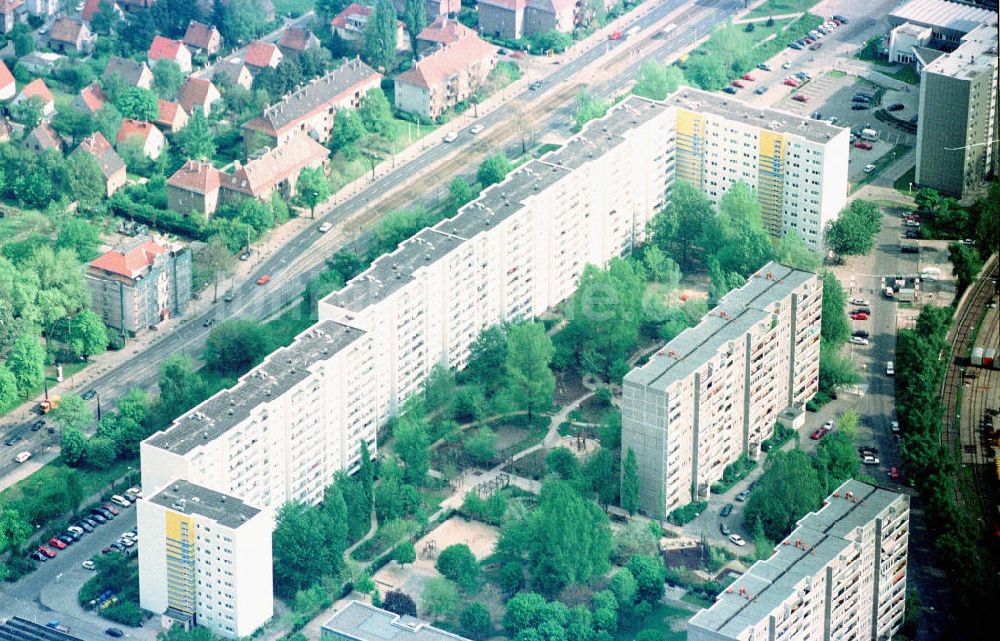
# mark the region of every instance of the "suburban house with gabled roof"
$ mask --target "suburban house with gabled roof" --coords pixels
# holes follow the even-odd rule
[[[127,174],[126,165],[106,138],[99,132],[95,132],[83,140],[70,155],[73,156],[84,153],[91,155],[97,163],[101,170],[105,180],[105,194],[109,197],[126,184]]]
[[[196,110],[201,111],[204,116],[209,117],[214,103],[221,99],[221,94],[211,81],[199,78],[188,77],[178,91],[177,96],[177,101],[189,115],[193,115]]]
[[[243,59],[245,64],[252,69],[276,68],[283,58],[282,53],[275,44],[269,42],[255,41],[249,44]]]
[[[11,100],[17,93],[16,82],[11,72],[4,62],[0,59],[0,100]]]
[[[105,68],[102,78],[106,81],[118,75],[127,85],[147,89],[151,89],[153,82],[153,74],[147,63],[117,56],[111,56]]]
[[[286,198],[294,196],[299,175],[304,168],[325,167],[330,150],[301,131],[282,145],[267,151],[242,164],[238,160],[234,165],[234,173],[220,173],[220,196],[223,201],[236,205],[249,198],[267,200],[274,191]]]
[[[440,47],[451,44],[470,36],[476,36],[476,32],[455,19],[442,15],[433,20],[429,25],[419,32],[416,39],[417,43],[418,54],[422,56],[426,55]]]
[[[48,40],[49,48],[56,52],[62,53],[73,52],[84,54],[90,53],[93,49],[95,38],[85,21],[64,16],[55,20],[50,29]]]
[[[273,148],[284,144],[297,132],[304,132],[321,142],[328,140],[332,132],[334,117],[337,110],[355,108],[359,105],[361,97],[370,90],[380,87],[381,75],[359,59],[355,58],[287,95],[280,101],[266,108],[262,116],[251,120],[243,125],[245,148],[248,155],[263,147]]]
[[[112,10],[121,17],[124,17],[124,13],[121,8],[115,0],[86,0],[82,13],[83,19],[89,23],[91,23],[94,17],[98,12],[102,3],[109,4],[112,6]]]
[[[298,27],[289,27],[284,30],[277,44],[282,54],[286,56],[303,53],[308,50],[320,47],[320,41],[310,30]]]
[[[166,143],[165,138],[156,126],[149,122],[129,119],[124,119],[116,136],[116,145],[120,151],[122,144],[136,144],[140,146],[144,156],[153,160],[157,159],[162,152]]]
[[[216,54],[221,47],[222,39],[221,35],[217,28],[213,25],[209,25],[196,21],[190,21],[183,38],[183,43],[195,54],[202,54],[208,56]]]
[[[158,99],[158,115],[154,123],[165,130],[175,133],[183,128],[187,124],[189,117],[184,107],[176,102]]]
[[[147,59],[150,66],[151,67],[161,60],[170,60],[176,63],[183,73],[190,73],[192,69],[192,58],[190,50],[180,41],[167,38],[158,35],[155,36],[147,54]]]
[[[519,40],[525,35],[524,30],[524,11],[526,4],[526,0],[477,0],[479,19],[479,25],[481,33],[508,40]]]
[[[0,27],[4,34],[9,33],[17,22],[24,22],[27,18],[27,12],[24,7],[24,0],[0,0]]]
[[[434,50],[425,58],[415,63],[413,67],[395,78],[395,108],[403,111],[434,119],[460,102],[468,99],[481,87],[497,62],[497,48],[474,35]]]
[[[331,32],[335,33],[345,40],[351,42],[359,42],[364,40],[365,29],[373,11],[372,7],[356,3],[352,3],[331,20]],[[396,47],[397,51],[405,51],[410,49],[410,42],[405,30],[405,24],[397,19],[397,28]]]
[[[80,111],[84,111],[91,114],[95,114],[107,103],[107,99],[100,84],[95,81],[82,89],[74,99],[72,107]]]
[[[42,113],[43,117],[51,117],[55,112],[54,96],[42,79],[38,78],[23,87],[14,99],[12,104],[16,104],[34,97],[39,99],[42,107]]]
[[[249,69],[242,60],[236,59],[224,60],[216,62],[212,70],[212,80],[217,83],[228,83],[235,86],[240,86],[248,90],[252,89],[253,79],[253,75]]]
[[[180,245],[172,245],[146,237],[137,237],[89,262],[84,279],[91,294],[91,307],[109,327],[117,329],[122,335],[154,326],[168,318],[181,315],[192,298],[192,260],[190,250]]]
[[[210,162],[190,159],[167,180],[167,195],[169,209],[183,215],[189,215],[194,212],[202,213],[207,218],[212,216],[216,210],[218,203],[220,184],[220,173]]]
[[[27,149],[39,153],[49,150],[57,151],[61,153],[63,151],[65,144],[62,138],[51,126],[48,122],[43,121],[28,133],[23,142],[23,146]]]

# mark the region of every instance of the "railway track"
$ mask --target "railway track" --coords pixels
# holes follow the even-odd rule
[[[958,460],[970,466],[976,497],[963,496],[961,483],[956,484],[956,500],[967,509],[976,501],[980,502],[983,516],[989,522],[982,524],[993,532],[997,526],[997,509],[998,500],[992,449],[981,438],[979,425],[983,414],[991,404],[990,388],[975,378],[967,385],[966,378],[969,352],[974,332],[986,315],[987,306],[994,294],[993,280],[1000,276],[1000,269],[994,260],[989,272],[975,283],[950,333],[949,341],[951,354],[941,392],[944,409],[941,439],[946,448],[955,453]],[[964,405],[973,415],[963,422],[961,414]],[[984,338],[990,338],[997,328],[985,328]],[[964,402],[968,393],[968,405]]]

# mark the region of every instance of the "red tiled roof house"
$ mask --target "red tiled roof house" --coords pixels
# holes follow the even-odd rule
[[[12,74],[4,62],[0,59],[0,100],[11,100],[17,93],[16,82]]]
[[[190,50],[180,41],[170,39],[157,35],[154,39],[148,51],[147,56],[150,67],[152,67],[161,60],[170,60],[176,63],[183,73],[190,73],[192,69],[192,58]]]
[[[480,88],[497,62],[497,48],[473,35],[442,47],[433,52],[395,79],[395,105],[397,109],[433,119],[460,102],[468,99]]]
[[[244,58],[244,63],[253,70],[277,67],[283,58],[282,53],[276,45],[268,42],[254,41],[247,48]]]
[[[59,53],[75,52],[85,54],[90,53],[93,49],[95,38],[86,23],[81,20],[67,17],[60,17],[51,26],[48,39],[50,49]]]
[[[42,115],[47,118],[55,113],[54,96],[45,84],[43,80],[39,78],[24,86],[14,99],[13,104],[15,104],[34,97],[38,98],[42,106]]]
[[[475,31],[462,24],[457,20],[444,16],[440,16],[418,33],[416,40],[419,55],[424,56],[445,45],[452,44],[467,37],[476,35]]]
[[[140,147],[143,155],[153,160],[157,159],[162,152],[165,145],[165,139],[162,133],[152,124],[148,122],[129,119],[124,119],[116,137],[116,146],[120,152],[122,144],[134,144]]]
[[[213,104],[221,99],[221,94],[211,81],[199,78],[189,77],[178,91],[177,101],[189,115],[193,115],[195,111],[201,111],[204,116],[209,117]]]
[[[209,25],[196,21],[190,21],[183,38],[183,43],[194,53],[209,56],[216,54],[219,50],[221,46],[222,40],[221,34],[215,26]]]
[[[220,173],[209,161],[189,160],[167,180],[167,195],[169,209],[183,215],[188,215],[197,212],[207,217],[211,217],[217,209],[220,185]]]
[[[105,179],[105,195],[109,197],[126,184],[127,172],[125,163],[116,152],[110,143],[100,132],[96,132],[83,140],[76,149],[72,152],[71,156],[85,153],[91,155],[95,160],[100,168]]]
[[[321,45],[319,39],[310,31],[306,29],[297,27],[289,27],[283,31],[277,45],[282,54],[286,56],[296,54],[302,53],[308,50],[317,48]]]
[[[163,129],[175,133],[183,128],[187,123],[189,118],[185,109],[179,103],[175,102],[158,99],[158,117],[153,123]]]
[[[336,33],[346,41],[354,42],[363,41],[366,25],[373,11],[372,7],[355,3],[352,3],[331,20],[331,32]],[[410,50],[410,43],[403,23],[397,20],[397,26],[396,47],[397,51]]]
[[[107,103],[107,99],[99,83],[95,82],[81,89],[71,105],[79,111],[84,111],[91,114],[95,114]]]

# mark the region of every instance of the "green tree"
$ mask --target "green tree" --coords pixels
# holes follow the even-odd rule
[[[622,568],[615,573],[608,585],[608,589],[614,594],[616,600],[624,614],[629,614],[632,608],[639,598],[638,583],[631,571],[627,568]]]
[[[97,10],[93,16],[90,24],[92,32],[106,36],[111,34],[116,28],[121,20],[121,17],[115,9],[115,2],[112,0],[100,0]]]
[[[365,129],[371,133],[381,136],[387,136],[391,134],[394,120],[392,108],[382,89],[375,88],[370,90],[362,97],[358,110],[359,117]]]
[[[435,564],[435,568],[445,577],[453,581],[460,586],[467,592],[471,592],[475,589],[480,573],[478,562],[467,545],[463,544],[453,544],[441,551]]]
[[[66,220],[60,225],[55,244],[56,249],[71,249],[80,261],[90,261],[98,255],[97,249],[100,244],[100,228],[85,219],[73,217]],[[93,158],[87,154],[87,158]]]
[[[113,104],[107,103],[101,107],[95,115],[94,119],[96,130],[101,132],[107,140],[114,141],[123,119],[122,115]]]
[[[673,65],[659,64],[653,61],[647,61],[641,65],[636,83],[633,88],[633,94],[655,100],[663,100],[678,89],[683,80],[683,74],[679,68]]]
[[[859,383],[862,379],[853,362],[840,354],[838,348],[829,344],[821,344],[820,357],[819,388],[829,395],[839,389]]]
[[[440,618],[451,618],[458,612],[461,602],[461,598],[455,584],[447,579],[438,577],[431,577],[425,583],[421,598],[423,609],[427,615]]]
[[[16,20],[8,38],[13,41],[15,56],[19,58],[31,53],[35,50],[35,40],[31,29],[28,24]]]
[[[356,110],[348,109],[336,111],[331,142],[331,148],[335,151],[341,151],[348,160],[355,158],[357,153],[356,143],[362,139],[365,134],[365,127]]]
[[[82,463],[87,450],[87,438],[80,429],[70,427],[61,429],[60,440],[61,455],[66,464],[72,466],[76,466]]]
[[[466,455],[475,465],[484,466],[492,462],[497,453],[496,444],[496,434],[488,427],[484,426],[467,433],[463,440],[463,449]]]
[[[759,560],[769,558],[774,550],[774,545],[767,537],[763,528],[763,523],[759,515],[754,521],[753,536],[753,541],[756,559]]]
[[[10,115],[15,121],[21,123],[29,131],[35,128],[41,121],[43,114],[43,104],[41,100],[38,96],[31,96],[9,106]]]
[[[248,224],[254,228],[257,232],[262,233],[274,227],[274,215],[272,210],[267,204],[255,199],[248,199],[240,207],[237,219],[241,222]]]
[[[209,280],[213,283],[214,288],[213,297],[213,303],[217,302],[219,279],[230,275],[235,271],[236,263],[233,255],[219,236],[213,236],[201,251],[194,257],[195,271],[201,275],[202,281]]]
[[[309,167],[303,169],[299,176],[297,188],[300,199],[310,208],[310,217],[315,218],[315,209],[317,205],[327,200],[333,192],[332,186],[326,175],[323,166]]]
[[[0,413],[6,412],[17,404],[19,400],[19,396],[17,388],[17,380],[7,367],[5,363],[0,362]]]
[[[224,374],[240,375],[262,360],[271,349],[265,328],[258,322],[253,320],[228,320],[213,327],[207,339],[203,359],[208,367]]]
[[[416,604],[413,599],[403,592],[398,590],[391,590],[386,595],[382,605],[383,609],[404,616],[408,616],[417,617],[417,609]]]
[[[550,474],[554,474],[563,480],[572,480],[576,477],[579,468],[579,464],[573,452],[567,448],[563,447],[558,447],[550,451],[545,458],[545,464]]]
[[[718,91],[728,83],[729,73],[723,60],[713,55],[705,55],[703,56],[692,56],[686,63],[685,77],[696,87],[709,91]]]
[[[316,13],[327,23],[350,4],[350,0],[317,0],[315,7]]]
[[[851,330],[846,314],[846,298],[840,282],[832,272],[826,271],[822,274],[823,280],[821,330],[821,337],[823,341],[834,346],[842,344],[848,340]]]
[[[405,413],[399,420],[394,431],[396,439],[395,450],[405,465],[404,476],[408,482],[421,485],[425,482],[430,463],[430,442],[428,437],[426,424],[421,420]]]
[[[817,272],[821,265],[821,257],[817,252],[809,248],[796,232],[790,230],[785,232],[775,245],[774,250],[774,260],[797,269]]]
[[[957,279],[957,286],[958,292],[962,292],[976,280],[983,266],[983,261],[977,249],[971,246],[960,243],[951,243],[949,247],[949,259],[952,264],[954,273]]]
[[[302,546],[301,541],[302,532],[310,532],[314,537],[319,526],[316,512],[308,506],[297,502],[288,502],[279,509],[276,516],[276,524],[272,537],[273,565],[273,577],[275,593],[287,598],[319,581],[323,573],[323,568],[316,558],[316,552],[321,546]]]
[[[639,483],[637,459],[634,451],[629,447],[622,469],[621,494],[621,507],[631,514],[635,514],[639,508]]]
[[[535,592],[520,592],[508,600],[503,618],[503,625],[508,637],[514,638],[520,631],[536,627],[542,623],[548,603],[543,596]]]
[[[229,0],[222,5],[221,19],[215,23],[218,27],[225,41],[238,44],[243,44],[263,34],[267,29],[267,18],[263,10],[263,5],[256,0]]]
[[[483,604],[479,602],[471,602],[462,612],[460,618],[460,623],[463,633],[474,641],[484,641],[492,636],[492,624],[490,614],[488,608]]]
[[[394,560],[401,565],[412,564],[416,559],[416,553],[413,543],[409,541],[406,541],[396,546],[393,557]]]
[[[93,424],[94,416],[84,400],[78,394],[67,394],[62,398],[59,406],[50,412],[50,417],[63,429],[85,430]]]
[[[26,396],[43,384],[44,368],[45,352],[38,339],[33,336],[23,334],[15,339],[11,349],[7,356],[6,366],[16,380],[18,392]]]
[[[102,353],[108,348],[108,336],[106,328],[100,317],[92,311],[86,309],[74,319],[66,341],[71,353],[88,361],[90,356]]]
[[[384,72],[388,72],[395,68],[396,55],[397,33],[396,13],[392,3],[387,0],[377,0],[374,10],[365,27],[363,51],[366,59],[373,67]]]
[[[772,246],[770,238],[763,226],[760,205],[755,193],[744,181],[740,180],[735,183],[723,196],[719,204],[718,213],[718,225],[722,232],[721,246],[716,256],[724,272],[736,272],[745,278],[765,264],[772,257]]]
[[[425,6],[423,0],[406,0],[404,11],[404,22],[411,41],[411,50],[417,53],[417,35],[428,24]]]
[[[585,467],[585,475],[589,480],[597,502],[604,508],[618,502],[620,490],[620,480],[619,457],[609,449],[603,447],[587,459]]]
[[[177,95],[177,91],[183,83],[185,76],[177,63],[171,60],[160,60],[153,68],[154,84],[157,93],[159,97],[165,100],[175,100]]]
[[[507,358],[507,326],[499,324],[484,329],[470,346],[470,353],[467,366],[462,374],[470,380],[483,386],[490,392],[494,392],[502,386],[502,377],[497,376],[497,372],[503,371]]]
[[[855,199],[846,209],[842,211],[837,219],[829,224],[826,231],[826,244],[834,253],[842,256],[847,255],[863,255],[869,253],[873,248],[875,238],[880,228],[881,211],[875,203]]]
[[[628,561],[627,568],[634,577],[637,585],[639,598],[651,604],[656,604],[663,597],[666,572],[662,559],[657,555],[635,555]]]
[[[96,436],[88,440],[86,449],[85,460],[88,467],[95,469],[106,469],[112,465],[117,457],[117,449],[115,445],[109,438]]]
[[[839,429],[823,438],[817,447],[812,460],[823,494],[828,494],[845,481],[856,476],[859,468],[859,463],[857,453],[854,448],[854,443],[849,435]]]
[[[549,366],[554,355],[554,348],[542,325],[534,322],[524,322],[513,326],[509,331],[508,346],[505,364],[507,387],[512,390],[519,402],[528,412],[530,418],[535,410],[547,408],[551,405],[555,387],[555,380]]]
[[[700,190],[685,181],[676,180],[671,188],[670,201],[667,207],[653,218],[649,227],[653,242],[667,254],[676,257],[682,269],[686,272],[694,266],[694,257],[702,240],[705,223],[715,217],[711,202]]]
[[[575,122],[573,127],[573,131],[579,132],[587,122],[604,117],[611,105],[609,101],[594,97],[584,91],[578,93],[576,98],[577,106],[574,118]]]
[[[797,521],[809,512],[818,508],[824,495],[824,490],[808,457],[801,450],[781,451],[771,451],[765,461],[764,472],[758,480],[756,488],[749,498],[744,511],[744,522],[748,528],[753,528],[756,521],[760,517],[766,536],[773,541],[783,539],[794,527]]]
[[[73,145],[75,145],[83,138],[93,132],[96,128],[96,123],[92,114],[81,110],[70,107],[57,112],[51,122],[53,129],[58,133],[71,139]]]
[[[168,409],[172,416],[176,416],[190,409],[205,399],[205,386],[200,376],[194,370],[193,362],[189,357],[174,355],[165,360],[160,364],[159,379],[160,405]]]
[[[158,104],[156,95],[151,90],[129,86],[122,90],[114,104],[123,117],[143,121],[154,121],[158,116]]]
[[[483,188],[503,181],[507,174],[513,169],[513,165],[502,151],[485,159],[480,165],[477,171],[477,180]]]
[[[456,213],[463,206],[476,198],[478,194],[477,188],[471,185],[462,177],[455,177],[449,185],[449,212]]]
[[[216,152],[216,144],[211,126],[201,110],[196,109],[185,127],[175,134],[174,140],[185,157],[192,159],[212,159]]]

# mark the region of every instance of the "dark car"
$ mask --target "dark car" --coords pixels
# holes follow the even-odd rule
[[[846,24],[850,21],[845,17],[841,15],[835,15],[832,17],[836,20],[839,20],[841,23]]]
[[[76,542],[80,537],[74,533],[66,532],[67,533],[59,534],[57,538],[62,541],[68,545],[71,545]]]
[[[85,520],[78,521],[76,525],[85,531],[89,533],[94,531],[95,527],[90,521],[85,519]]]
[[[215,321],[214,317],[210,317],[205,319],[203,323],[203,327],[208,327],[212,326],[215,322]]]
[[[97,394],[96,390],[90,389],[83,393],[81,396],[82,400],[88,401],[94,398]]]
[[[10,435],[4,442],[4,446],[12,446],[21,440],[21,435]]]
[[[852,331],[852,336],[863,338],[869,338],[871,334],[867,331],[862,329]]]
[[[865,110],[869,109],[869,105],[866,103],[856,103],[851,105],[851,109],[854,110]]]
[[[100,508],[94,508],[91,512],[92,517],[100,522],[111,520],[114,516],[109,512]]]
[[[901,103],[895,103],[888,106],[886,110],[890,112],[901,111],[906,107]]]
[[[739,502],[744,502],[748,498],[750,494],[750,489],[743,491],[736,495],[735,500]]]
[[[34,422],[31,427],[31,432],[36,432],[45,426],[45,420],[41,419]]]
[[[528,85],[529,90],[533,90],[532,91],[540,89],[543,85],[543,81],[534,81]]]
[[[120,543],[117,542],[113,543],[109,546],[112,550],[123,552],[126,550],[126,547]]]
[[[121,637],[125,634],[121,629],[114,627],[110,627],[105,630],[105,634],[109,636],[117,638]]]
[[[720,525],[720,531],[724,536],[728,536],[732,533],[730,528],[729,527],[725,522],[721,522]]]
[[[918,239],[920,236],[920,232],[915,229],[907,229],[905,232],[905,238],[910,239]]]
[[[732,504],[726,504],[720,512],[720,516],[724,517],[728,517],[731,513],[734,507]]]
[[[723,88],[723,92],[728,94],[733,95],[737,93],[737,89],[731,86],[727,86]]]

